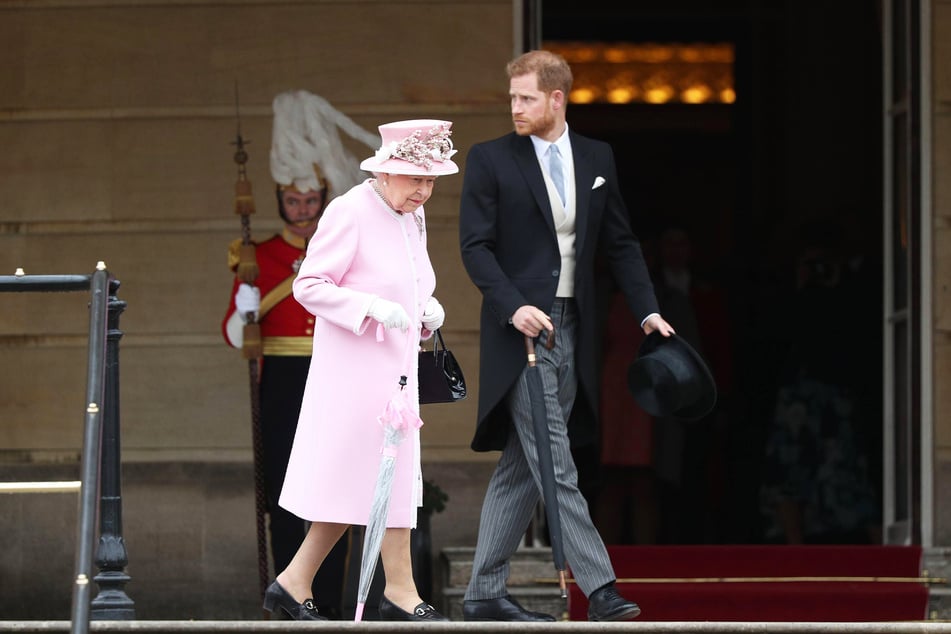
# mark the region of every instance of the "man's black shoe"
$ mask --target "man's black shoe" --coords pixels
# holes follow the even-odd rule
[[[627,600],[620,596],[614,584],[610,583],[593,592],[589,597],[588,621],[618,621],[635,619],[641,611],[637,604]]]
[[[499,598],[482,600],[463,600],[463,615],[465,621],[556,621],[555,617],[544,613],[525,610],[511,595]]]

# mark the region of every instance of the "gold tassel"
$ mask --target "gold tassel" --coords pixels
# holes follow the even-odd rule
[[[250,181],[244,180],[237,180],[235,187],[235,213],[239,215],[249,215],[255,213],[255,208],[251,185]]]
[[[255,244],[241,244],[239,251],[239,256],[236,271],[237,276],[243,283],[253,284],[257,278],[259,273],[259,269],[256,258],[255,248]]]
[[[263,353],[263,346],[261,338],[260,327],[258,323],[246,323],[243,328],[243,337],[242,354],[245,359],[257,359],[262,357]]]

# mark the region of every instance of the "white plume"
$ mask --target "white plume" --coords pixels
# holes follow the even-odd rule
[[[273,102],[274,117],[270,158],[271,173],[275,182],[285,186],[293,184],[300,191],[321,189],[312,165],[317,165],[329,183],[331,198],[342,194],[369,176],[359,169],[359,161],[343,146],[337,128],[343,129],[350,137],[362,142],[375,151],[382,144],[379,136],[365,130],[321,97],[303,90],[285,92],[276,96]]]

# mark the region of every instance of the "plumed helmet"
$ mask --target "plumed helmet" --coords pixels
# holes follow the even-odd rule
[[[362,128],[320,96],[301,90],[279,93],[272,102],[274,115],[270,159],[271,174],[279,189],[293,188],[302,193],[325,190],[325,201],[347,191],[368,176],[360,170],[358,160],[345,149],[339,135],[338,128],[343,129],[348,135],[372,148],[379,147],[380,137]]]

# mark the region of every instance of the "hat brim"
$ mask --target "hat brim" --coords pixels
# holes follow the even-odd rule
[[[700,419],[712,410],[717,400],[717,390],[714,378],[704,359],[687,341],[675,334],[665,337],[659,331],[654,331],[645,338],[638,351],[638,357],[628,368],[628,387],[638,404],[651,415],[659,417],[667,417],[690,421]],[[697,397],[690,402],[679,407],[671,406],[669,395],[664,393],[664,383],[659,376],[667,370],[652,358],[652,354],[662,347],[668,347],[668,352],[676,356],[678,360],[688,365],[690,374]]]
[[[451,160],[445,160],[441,162],[433,162],[429,169],[401,159],[391,158],[381,162],[373,156],[364,160],[360,165],[360,169],[368,172],[420,176],[438,176],[454,174],[459,172],[459,166]]]

